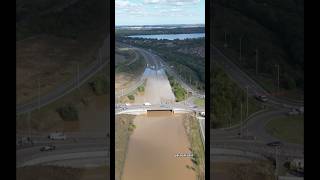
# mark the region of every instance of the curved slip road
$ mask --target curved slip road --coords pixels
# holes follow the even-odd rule
[[[273,107],[284,108],[289,109],[294,108],[298,108],[305,105],[303,101],[290,100],[282,99],[278,97],[275,97],[271,95],[263,88],[256,82],[244,72],[227,57],[219,50],[211,44],[211,49],[213,53],[213,58],[215,62],[224,69],[227,74],[243,89],[246,89],[246,87],[249,87],[248,92],[250,96],[254,96],[258,94],[263,94],[267,95],[269,100],[267,104]]]
[[[89,140],[85,139],[81,139],[75,142],[51,141],[47,143],[37,144],[31,147],[19,149],[16,152],[16,156],[17,160],[16,165],[18,167],[29,165],[42,164],[54,162],[56,163],[60,160],[64,162],[69,159],[72,160],[78,159],[80,160],[93,158],[100,157],[106,157],[106,162],[108,162],[108,156],[109,148],[107,144],[107,141],[104,137],[99,139],[91,139]],[[41,152],[40,149],[43,145],[52,144],[56,146],[56,150],[52,151],[45,152]],[[89,163],[95,163],[94,161]]]
[[[63,84],[52,91],[45,95],[40,97],[40,102],[37,98],[32,100],[16,106],[16,113],[19,114],[29,112],[47,105],[59,99],[60,98],[76,89],[83,84],[89,79],[102,69],[110,62],[110,58],[108,56],[110,55],[109,50],[109,36],[103,41],[103,46],[99,49],[97,57],[97,60],[92,63],[87,69],[85,69],[79,73],[79,77],[75,76],[74,78],[67,82],[68,83]],[[79,78],[79,84],[77,83],[78,79]]]

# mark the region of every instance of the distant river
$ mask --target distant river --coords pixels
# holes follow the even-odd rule
[[[178,40],[193,39],[205,37],[205,33],[194,33],[190,34],[165,34],[149,35],[137,35],[127,36],[133,38],[139,38],[152,39],[163,40],[161,39],[171,40],[180,39]]]

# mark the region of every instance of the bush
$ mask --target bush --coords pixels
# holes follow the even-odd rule
[[[144,92],[144,88],[145,89],[143,85],[141,86],[139,86],[138,89],[139,92]]]
[[[74,105],[66,105],[61,107],[56,110],[59,114],[61,118],[65,121],[75,121],[79,120],[78,113],[78,111]]]
[[[135,96],[133,95],[128,95],[127,98],[128,96],[129,100],[135,100]]]
[[[100,76],[96,78],[93,82],[89,83],[91,87],[95,94],[99,96],[100,95],[106,94],[107,93],[108,83],[105,77],[101,76]]]

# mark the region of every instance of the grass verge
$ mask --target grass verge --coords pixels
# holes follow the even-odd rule
[[[186,99],[187,95],[187,91],[175,80],[173,76],[170,76],[167,72],[167,76],[173,92],[175,96],[176,100],[176,102],[184,101]]]
[[[133,124],[133,120],[135,116],[131,115],[117,115],[115,121],[115,171],[115,180],[120,180],[122,175],[126,157],[129,140],[131,134],[134,130],[135,129],[135,125]]]
[[[278,118],[269,121],[266,127],[267,132],[276,137],[287,142],[301,144],[305,143],[304,142],[304,116],[290,116],[286,117]]]
[[[196,97],[193,101],[194,104],[201,107],[204,106],[205,106],[205,99],[197,98]]]
[[[200,127],[198,122],[197,119],[190,115],[186,115],[185,119],[184,120],[184,125],[189,141],[191,145],[190,150],[192,151],[193,155],[192,160],[193,164],[193,168],[195,171],[197,175],[197,179],[200,180],[204,180],[205,178],[205,157],[204,144],[203,144],[200,132]]]

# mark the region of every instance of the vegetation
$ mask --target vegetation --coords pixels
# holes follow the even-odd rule
[[[267,132],[276,137],[287,142],[301,144],[305,143],[304,142],[304,117],[302,116],[289,116],[287,117],[277,118],[270,121],[266,126],[266,128]]]
[[[145,91],[145,85],[144,84],[138,87],[138,92],[140,92],[140,93]]]
[[[62,180],[76,180],[83,179],[81,180],[92,179],[109,179],[110,173],[110,168],[106,165],[98,167],[84,168],[61,167],[58,166],[48,165],[36,165],[32,166],[28,166],[22,167],[16,169],[16,179],[19,180],[40,180],[38,179],[55,180],[57,179]]]
[[[275,68],[275,64],[280,64],[280,86],[283,91],[294,90],[297,88],[303,91],[304,87],[304,0],[285,0],[281,1],[275,0],[246,0],[242,1],[232,0],[217,0],[215,4],[215,10],[213,14],[215,21],[214,28],[215,46],[222,50],[253,77],[265,86],[270,91],[274,91],[276,86],[277,69]],[[239,43],[240,38],[242,38],[242,60],[239,60],[239,54],[240,50]],[[258,75],[255,74],[256,62],[256,50],[258,50]],[[263,79],[268,81],[261,81]]]
[[[195,98],[193,102],[194,104],[201,107],[201,106],[205,106],[205,99],[199,98]]]
[[[192,152],[193,156],[191,160],[192,160],[194,167],[187,167],[195,170],[197,174],[197,179],[202,180],[204,180],[205,174],[205,159],[204,144],[203,144],[200,132],[200,127],[198,121],[194,117],[190,115],[186,115],[186,117],[184,120],[184,124],[188,138],[191,144],[191,148],[190,149]]]
[[[230,127],[230,126],[238,124],[241,120],[241,104],[243,104],[242,111],[242,116],[244,121],[246,117],[246,93],[241,89],[232,81],[228,77],[220,67],[214,66],[213,73],[212,71],[211,78],[211,92],[210,96],[212,100],[210,101],[211,105],[210,107],[211,109],[211,127],[214,128]],[[248,109],[249,115],[259,110],[260,108],[259,104],[253,98],[249,98],[248,102]]]
[[[215,162],[211,163],[210,169],[211,169],[213,175],[213,179],[228,179],[247,180],[257,180],[255,179],[264,180],[275,180],[274,172],[274,168],[273,164],[269,161],[265,161],[255,160],[248,163],[244,162]],[[214,171],[213,169],[214,166]]]
[[[127,96],[129,100],[134,101],[135,100],[135,96],[131,94]]]
[[[106,76],[103,75],[96,77],[94,80],[89,83],[94,93],[99,96],[102,95],[106,94],[108,91],[108,82]]]
[[[78,112],[80,109],[80,107],[86,106],[92,103],[92,99],[98,96],[93,92],[93,89],[91,87],[90,82],[93,82],[97,77],[104,76],[108,77],[110,72],[107,68],[103,68],[102,70],[93,77],[88,80],[88,82],[81,85],[78,90],[74,91],[55,101],[45,106],[38,110],[35,110],[30,113],[30,117],[27,113],[17,115],[16,120],[16,127],[17,131],[24,131],[31,127],[31,131],[46,132],[63,128],[66,121],[63,120],[57,110],[61,108],[71,104]],[[109,88],[107,88],[107,94],[109,94]],[[79,123],[78,119],[77,121],[71,121],[77,123]],[[105,97],[101,97],[107,99],[106,95]],[[105,103],[108,104],[108,102]]]
[[[124,28],[117,28],[116,31],[117,36],[121,36],[138,35],[142,35],[161,34],[180,34],[199,33],[203,33],[205,32],[205,28],[203,27],[192,27],[188,28],[184,27],[180,27],[176,28],[172,28],[154,29],[145,29],[141,30],[140,28],[139,30]]]
[[[132,63],[131,62],[128,66],[127,62],[122,62],[117,63],[116,67],[115,68],[115,73],[127,73],[131,74],[135,76],[139,76],[144,71],[146,64],[144,59],[141,55],[137,55],[139,56],[137,60]]]
[[[26,1],[19,0],[16,4],[17,15],[16,24],[16,32],[18,40],[26,38],[32,36],[40,34],[51,34],[56,36],[72,38],[77,38],[81,32],[95,32],[99,29],[103,28],[103,32],[106,32],[106,27],[105,25],[107,21],[106,16],[106,1],[102,0],[79,0],[74,4],[68,5],[64,8],[58,8],[61,7],[65,7],[60,4],[65,4],[69,2],[61,0],[56,1],[50,0],[46,1],[34,0],[26,2]]]
[[[187,96],[187,91],[174,79],[175,78],[167,74],[169,82],[170,82],[171,87],[176,99],[176,102],[184,101],[185,100]]]
[[[184,81],[195,88],[201,90],[205,90],[205,62],[204,58],[205,54],[204,52],[205,43],[204,38],[191,39],[181,40],[157,40],[137,38],[130,38],[121,36],[117,37],[117,41],[123,42],[132,45],[141,47],[145,49],[152,49],[177,72]]]
[[[133,124],[133,120],[135,116],[131,115],[118,115],[116,116],[115,125],[115,174],[115,178],[116,180],[120,180],[123,170],[126,157],[127,150],[130,136],[134,129],[135,129],[135,125]]]
[[[62,119],[65,121],[75,121],[79,120],[78,114],[78,110],[77,109],[74,105],[70,104],[63,106],[57,109],[57,111]]]

